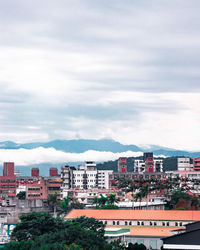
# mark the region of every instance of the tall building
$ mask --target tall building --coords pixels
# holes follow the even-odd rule
[[[14,174],[14,162],[5,162],[4,165],[3,172],[3,176],[0,176],[0,203],[2,199],[4,197],[9,197],[16,196],[16,176]]]
[[[154,167],[153,157],[153,153],[151,152],[145,152],[143,158],[144,156],[145,168],[145,172],[154,172],[154,168],[153,165]]]
[[[63,198],[67,196],[69,191],[73,189],[87,190],[98,189],[108,189],[109,187],[109,176],[114,171],[110,170],[97,170],[96,163],[91,161],[86,161],[85,165],[81,165],[76,169],[72,167],[66,166],[63,168],[61,168],[61,176],[62,180],[61,191],[61,195]]]
[[[127,172],[127,166],[126,157],[120,157],[118,160],[118,172],[124,173]]]

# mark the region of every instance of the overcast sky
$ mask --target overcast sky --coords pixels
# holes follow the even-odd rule
[[[18,142],[41,141],[47,141],[55,139],[74,139],[83,138],[90,139],[111,138],[125,144],[154,144],[181,149],[200,150],[200,13],[200,0],[120,0],[41,0],[9,0],[0,2],[0,141],[10,140]]]

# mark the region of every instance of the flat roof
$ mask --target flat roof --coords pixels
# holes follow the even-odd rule
[[[193,211],[171,210],[131,210],[121,209],[111,210],[91,209],[72,209],[65,217],[65,219],[71,219],[81,217],[79,216],[93,217],[97,219],[104,220],[152,220],[171,221],[200,221],[200,211]]]

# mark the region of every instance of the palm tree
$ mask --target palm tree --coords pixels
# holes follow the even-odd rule
[[[138,201],[139,199],[139,209],[141,209],[141,202],[143,195],[141,191],[140,191],[136,193],[135,197],[135,201]]]
[[[48,197],[48,201],[50,206],[53,207],[53,216],[55,219],[56,216],[56,212],[58,203],[58,199],[57,196],[58,198],[58,193],[56,192],[53,194],[49,194]]]
[[[110,194],[108,197],[108,204],[114,205],[113,204],[118,202],[118,199],[117,199],[115,194]]]

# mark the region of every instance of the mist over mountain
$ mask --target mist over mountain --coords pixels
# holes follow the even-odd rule
[[[196,157],[200,155],[200,152],[194,152],[174,149],[151,144],[139,146],[135,145],[125,145],[113,140],[109,139],[94,140],[84,139],[78,139],[74,140],[55,140],[47,142],[42,142],[24,143],[20,144],[12,141],[6,141],[0,142],[0,149],[34,149],[39,147],[48,148],[53,148],[60,151],[71,153],[83,153],[89,150],[93,150],[103,152],[108,152],[119,153],[128,151],[139,152],[145,152],[152,151],[155,155],[174,156],[181,156]]]
[[[87,160],[92,160],[97,162],[103,168],[110,166],[113,170],[116,166],[116,160],[120,157],[124,156],[128,158],[132,158],[131,163],[135,158],[142,157],[143,152],[153,152],[155,156],[163,157],[164,158],[168,157],[187,156],[192,158],[200,156],[200,152],[192,152],[168,148],[157,145],[144,145],[140,146],[134,145],[125,145],[110,139],[94,140],[79,139],[75,140],[57,140],[46,142],[23,143],[23,144],[12,142],[14,141],[6,141],[0,142],[0,172],[4,161],[14,161],[15,163],[16,169],[19,169],[21,174],[26,175],[30,175],[31,167],[38,167],[41,171],[41,175],[48,175],[49,167],[58,167],[59,171],[61,166],[68,164],[75,166]],[[174,159],[172,164],[168,161],[165,168],[167,170],[172,170],[176,168],[176,159]],[[132,169],[132,163],[129,164],[129,169]]]

